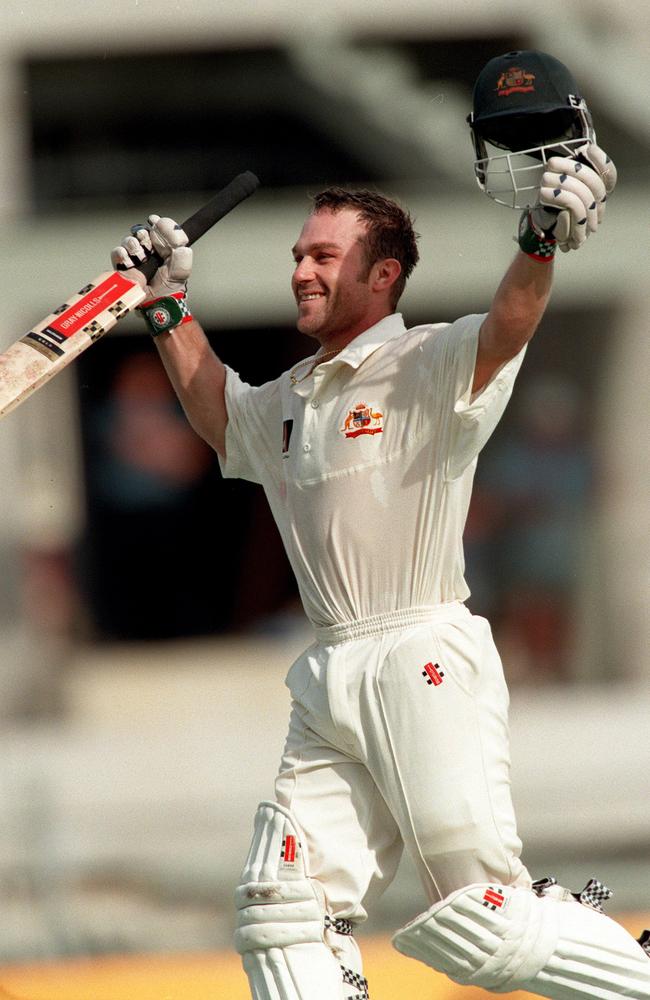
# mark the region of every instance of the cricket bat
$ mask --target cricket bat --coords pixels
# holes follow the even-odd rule
[[[0,417],[9,413],[111,329],[117,322],[134,309],[145,299],[145,293],[139,284],[118,271],[105,271],[98,275],[0,355]],[[252,194],[259,185],[259,179],[248,170],[239,175],[182,224],[190,245],[241,202]],[[149,280],[163,261],[155,254],[137,267]]]

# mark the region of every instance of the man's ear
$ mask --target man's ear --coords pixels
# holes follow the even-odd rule
[[[389,290],[399,277],[402,271],[402,267],[398,260],[390,257],[374,263],[371,274],[371,286],[373,291],[381,292]]]

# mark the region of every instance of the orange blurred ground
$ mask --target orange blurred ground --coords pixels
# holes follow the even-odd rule
[[[245,977],[241,970],[238,956],[228,952],[198,954],[121,956],[22,966],[0,966],[0,1000],[250,1000]],[[390,945],[388,937],[362,940],[366,974],[369,978],[372,1000],[398,1000],[405,996],[425,1000],[484,1000],[489,995],[483,990],[459,987],[420,964],[400,956]],[[618,918],[636,936],[650,924],[650,912]],[[514,1000],[532,1000],[530,993],[519,992],[507,994]]]

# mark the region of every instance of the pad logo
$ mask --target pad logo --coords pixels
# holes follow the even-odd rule
[[[359,402],[349,410],[343,425],[339,430],[347,438],[354,438],[366,434],[373,435],[383,432],[383,414],[377,410],[373,409],[373,405],[365,402]]]
[[[283,841],[281,855],[281,868],[291,868],[295,867],[297,850],[297,841],[295,835],[286,835]]]
[[[534,85],[535,75],[524,70],[518,67],[511,67],[500,75],[496,88],[498,96],[508,96],[514,93],[524,93],[533,92],[535,89]]]
[[[427,684],[430,685],[438,686],[443,683],[444,673],[438,664],[434,664],[429,661],[422,670],[422,676],[425,677]]]
[[[491,887],[485,891],[481,904],[493,911],[504,908],[506,898],[501,889],[495,889]]]

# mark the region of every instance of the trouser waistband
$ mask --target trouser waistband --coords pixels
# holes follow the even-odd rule
[[[325,645],[330,645],[401,629],[428,622],[460,620],[471,614],[461,601],[454,601],[431,606],[424,606],[399,609],[392,612],[332,625],[315,627],[316,640]]]

